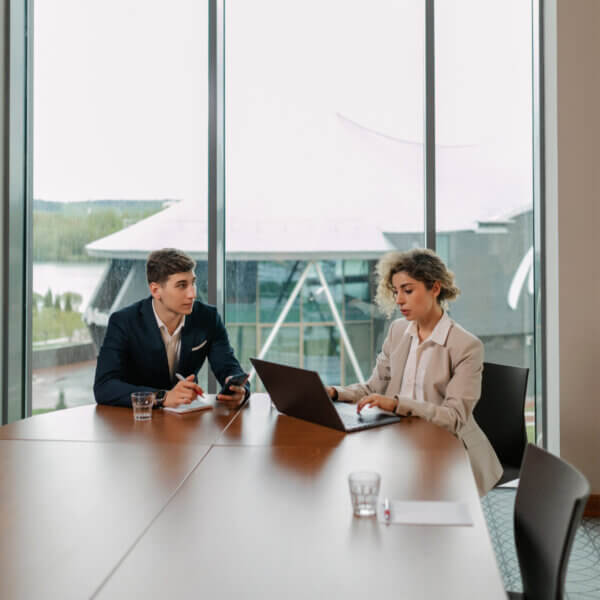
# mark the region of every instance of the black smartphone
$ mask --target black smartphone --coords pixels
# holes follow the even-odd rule
[[[237,375],[232,376],[222,388],[219,393],[220,394],[229,396],[234,394],[234,391],[230,387],[231,385],[238,386],[243,386],[247,382],[249,375],[245,373],[242,373]]]

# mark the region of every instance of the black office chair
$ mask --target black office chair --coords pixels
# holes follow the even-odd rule
[[[474,409],[473,414],[476,421],[488,438],[498,457],[504,469],[502,477],[496,486],[518,478],[523,456],[527,442],[524,411],[529,369],[485,362],[483,368],[481,397]]]
[[[510,599],[523,598],[527,600],[558,600],[563,598],[564,586],[568,562],[574,537],[590,493],[589,482],[578,470],[559,458],[533,445],[528,443],[522,466],[514,513],[515,540],[524,593],[508,592]]]

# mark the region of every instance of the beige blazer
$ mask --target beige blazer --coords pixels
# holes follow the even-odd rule
[[[336,386],[340,400],[357,403],[363,396],[375,393],[398,398],[397,412],[402,415],[411,414],[427,420],[446,429],[461,439],[468,453],[480,496],[488,492],[500,479],[503,469],[488,439],[473,418],[472,411],[481,394],[481,379],[483,367],[483,345],[479,339],[452,321],[444,344],[435,344],[425,374],[423,388],[424,402],[400,396],[403,374],[411,343],[411,335],[404,335],[410,323],[402,318],[392,322],[370,378],[365,384],[356,384],[340,387]]]

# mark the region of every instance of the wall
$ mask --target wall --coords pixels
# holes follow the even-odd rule
[[[591,482],[593,494],[600,494],[600,301],[600,253],[597,236],[600,232],[600,69],[598,65],[600,58],[600,2],[596,0],[557,0],[557,73],[558,209],[558,237],[560,285],[558,292],[560,312],[559,328],[560,350],[560,455],[582,470]]]

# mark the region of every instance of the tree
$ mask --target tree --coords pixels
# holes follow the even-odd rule
[[[48,289],[48,290],[44,297],[44,302],[43,306],[46,308],[51,308],[53,305],[53,300],[52,293],[50,289]]]
[[[72,293],[68,292],[64,295],[64,303],[65,301],[64,308],[65,312],[72,312],[71,294]]]
[[[60,312],[61,310],[60,295],[57,294],[55,298],[54,304],[54,308],[58,311]]]
[[[65,393],[63,389],[61,388],[59,392],[59,396],[58,401],[55,408],[57,410],[65,409],[67,407],[65,401]]]
[[[82,303],[83,299],[82,295],[76,292],[70,291],[66,293],[68,294],[72,310],[78,311]],[[65,306],[65,310],[67,310],[66,305]]]

